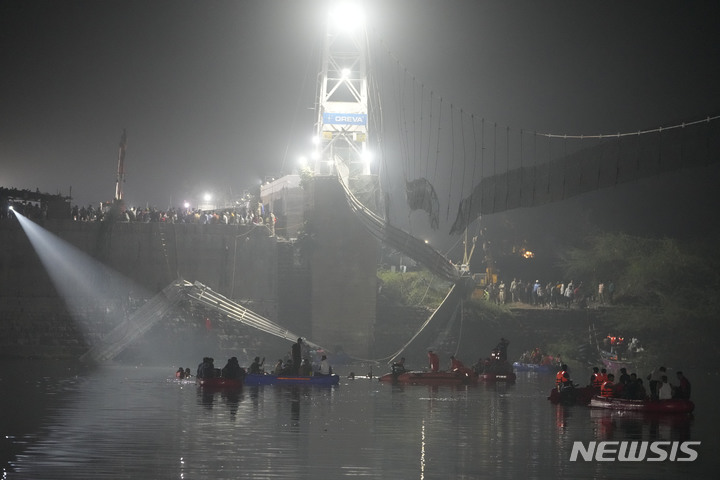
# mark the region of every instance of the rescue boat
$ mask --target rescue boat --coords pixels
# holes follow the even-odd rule
[[[516,378],[516,373],[512,372],[496,373],[482,373],[478,375],[478,380],[485,382],[506,382],[510,383],[515,382]]]
[[[238,389],[242,388],[243,384],[243,379],[235,379],[219,377],[214,377],[212,378],[196,378],[196,384],[201,387],[209,389]]]
[[[655,413],[691,413],[695,406],[693,402],[687,399],[642,400],[634,400],[621,398],[607,397],[603,397],[595,395],[591,398],[589,403],[590,407],[624,411],[631,411]]]
[[[575,404],[582,405],[588,405],[592,397],[596,394],[596,390],[590,386],[584,387],[567,387],[558,392],[557,388],[551,389],[548,399],[552,404],[575,405]]]

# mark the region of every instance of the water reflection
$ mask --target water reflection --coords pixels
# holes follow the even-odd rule
[[[197,387],[198,404],[210,409],[216,405],[216,401],[218,401],[220,405],[227,407],[229,413],[233,416],[237,414],[239,405],[243,398],[242,389],[211,389]]]
[[[4,405],[15,405],[9,413],[17,426],[26,418],[28,431],[14,431],[5,439],[16,452],[5,471],[7,478],[35,479],[200,478],[226,479],[243,478],[295,479],[339,478],[350,476],[411,479],[480,478],[614,478],[675,478],[680,474],[687,477],[709,478],[716,470],[714,455],[702,453],[698,464],[621,465],[592,462],[568,462],[573,442],[614,439],[690,439],[713,445],[717,428],[703,408],[703,423],[681,416],[637,416],[575,406],[551,405],[546,399],[547,386],[541,378],[520,378],[515,385],[441,386],[394,386],[367,379],[344,380],[338,387],[284,386],[253,386],[234,391],[209,391],[195,386],[166,382],[164,370],[105,367],[70,382],[55,382],[41,389],[30,387],[22,394],[45,402],[47,411],[32,425],[38,411],[23,410],[19,398]]]
[[[692,439],[692,426],[695,416],[686,414],[665,414],[646,412],[615,411],[604,409],[590,409],[590,416],[596,427],[595,431],[597,440],[637,439],[648,440],[675,440],[682,441]]]

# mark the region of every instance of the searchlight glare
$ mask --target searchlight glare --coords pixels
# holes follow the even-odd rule
[[[89,338],[88,312],[103,312],[106,322],[119,324],[123,321],[125,312],[123,302],[131,296],[139,298],[151,298],[150,292],[126,277],[106,266],[67,242],[15,211],[16,217],[46,270],[53,285],[64,302],[73,318],[85,337]]]
[[[364,13],[358,4],[354,2],[345,2],[336,6],[329,14],[329,22],[338,32],[351,33],[364,24]]]

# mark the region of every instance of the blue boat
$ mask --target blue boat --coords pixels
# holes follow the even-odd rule
[[[301,376],[287,375],[253,374],[247,374],[244,380],[245,385],[265,385],[278,384],[301,385],[335,385],[339,383],[340,378],[337,374],[329,375]]]

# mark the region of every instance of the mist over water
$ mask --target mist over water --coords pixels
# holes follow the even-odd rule
[[[697,395],[695,416],[647,417],[552,405],[545,399],[554,379],[552,375],[520,374],[516,385],[482,385],[461,388],[387,385],[372,379],[343,380],[336,388],[247,387],[238,392],[207,392],[191,384],[182,385],[170,380],[174,367],[136,367],[105,365],[89,371],[70,364],[64,377],[57,365],[50,379],[43,363],[6,362],[3,371],[17,374],[1,377],[4,390],[11,381],[25,386],[17,390],[14,406],[2,405],[16,420],[9,426],[4,418],[3,430],[10,433],[4,478],[38,479],[167,478],[233,478],[313,479],[346,477],[439,479],[456,478],[559,478],[564,479],[713,478],[717,468],[717,415],[711,402],[718,390],[716,383],[694,378]],[[697,462],[640,462],[628,463],[569,461],[574,441],[633,440],[692,440],[702,442]],[[337,366],[343,375],[347,370],[362,371],[358,366]],[[32,410],[20,408],[34,398]],[[22,419],[38,418],[33,424]]]

